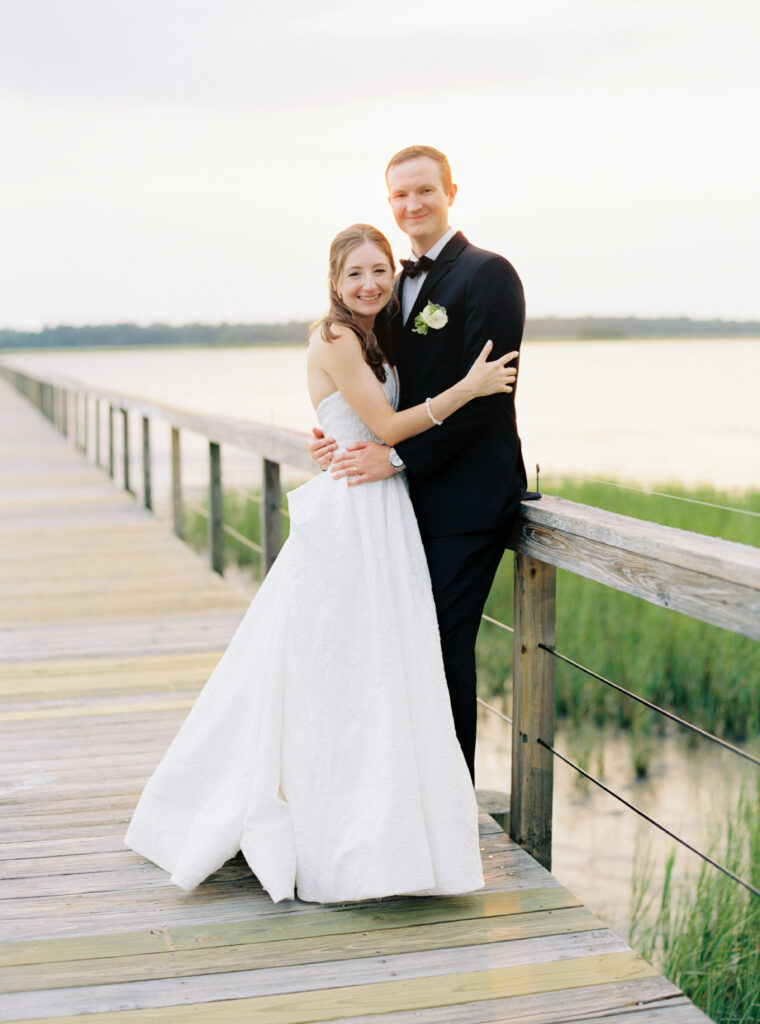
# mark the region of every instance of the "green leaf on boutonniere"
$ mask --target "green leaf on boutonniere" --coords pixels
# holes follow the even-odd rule
[[[413,332],[423,335],[427,334],[429,329],[439,330],[448,323],[448,316],[445,307],[431,302],[428,302],[424,309],[415,317]]]

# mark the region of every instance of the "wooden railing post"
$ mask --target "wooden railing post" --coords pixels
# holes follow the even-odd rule
[[[87,454],[89,433],[89,395],[85,392],[83,396],[83,426],[82,451],[85,455]]]
[[[146,416],[142,416],[142,456],[144,508],[152,511],[151,465],[150,430],[150,419]]]
[[[222,527],[223,523],[223,505],[221,475],[221,450],[219,443],[209,442],[209,492],[208,515],[208,543],[211,568],[222,576],[224,566],[223,562],[224,548]]]
[[[96,398],[94,408],[95,429],[94,444],[95,465],[101,466],[101,418],[100,399]]]
[[[69,430],[69,420],[68,397],[68,391],[64,387],[61,392],[62,400],[61,409],[62,407],[61,426],[61,431],[64,437],[68,438]]]
[[[263,462],[262,479],[263,486],[260,507],[260,516],[262,547],[262,564],[261,568],[262,578],[269,572],[280,550],[282,543],[280,464],[264,458]]]
[[[555,612],[556,570],[553,566],[516,552],[514,578],[514,637],[512,761],[510,835],[547,869],[551,869],[553,780],[553,755],[538,740],[553,746],[555,705],[554,686],[554,660],[549,653],[539,648],[538,643],[555,646]]]
[[[72,392],[72,398],[74,426],[74,445],[77,450],[81,450],[80,423],[80,399],[81,397],[79,392]]]
[[[129,433],[129,418],[128,409],[121,407],[123,435],[123,485],[125,491],[132,493],[130,485]]]
[[[173,524],[175,533],[180,539],[184,539],[184,521],[181,482],[181,459],[180,432],[178,428],[171,427],[171,468]]]
[[[109,454],[108,459],[108,474],[110,478],[114,479],[115,469],[114,442],[114,435],[115,431],[114,424],[114,406],[109,402],[108,411]]]

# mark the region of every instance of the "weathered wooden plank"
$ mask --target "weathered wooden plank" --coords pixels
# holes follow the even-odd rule
[[[180,431],[175,427],[171,427],[171,483],[172,505],[172,515],[174,532],[178,538],[184,538],[184,518],[182,494],[181,461],[181,450]]]
[[[212,441],[209,445],[209,487],[208,510],[208,545],[211,568],[217,573],[222,575],[224,567],[223,501],[221,451],[220,445]]]
[[[113,957],[126,954],[141,955],[184,950],[223,948],[245,944],[342,935],[453,922],[482,921],[510,916],[520,919],[541,913],[571,909],[583,909],[578,899],[560,885],[536,890],[474,894],[443,899],[400,899],[345,906],[326,912],[301,903],[302,913],[285,913],[259,918],[250,916],[243,920],[220,923],[212,930],[200,930],[195,926],[178,926],[119,934],[68,936],[62,939],[0,943],[0,965],[11,966]]]
[[[113,892],[139,879],[139,885],[171,885],[166,874],[125,848],[118,858],[109,846],[109,852],[53,859],[49,856],[4,860],[0,878],[0,897],[18,900],[28,897],[36,899],[48,895],[83,894],[103,890],[103,872],[109,873]],[[132,793],[107,796],[106,805],[102,795],[89,801],[69,800],[64,808],[53,816],[46,816],[41,801],[36,814],[26,809],[22,816],[4,815],[2,825],[9,833],[18,837],[25,829],[39,827],[38,819],[42,818],[50,831],[59,823],[70,830],[68,834],[88,823],[101,827],[108,825],[122,834],[139,794],[139,785]],[[487,874],[492,875],[508,864],[511,868],[516,861],[502,853],[499,858],[488,855],[489,846],[484,843],[483,848]],[[242,857],[237,857],[223,869],[224,877],[248,878],[250,872]],[[560,906],[566,906],[568,897],[557,885],[558,895],[553,899]],[[222,879],[218,872],[214,877],[216,883]],[[21,845],[17,840],[13,845],[17,849]],[[547,905],[541,909],[552,909]]]
[[[282,542],[280,466],[276,463],[264,458],[262,476],[263,484],[260,507],[261,536],[262,540],[262,563],[261,567],[262,577],[270,570],[280,550]]]
[[[100,399],[94,399],[94,424],[95,428],[94,445],[94,460],[97,467],[102,466],[101,457],[101,406]]]
[[[614,1024],[711,1024],[711,1020],[684,997],[677,1002],[671,1002],[665,1007],[641,1007],[626,1013],[616,1015]],[[586,1018],[587,1024],[609,1024],[609,1015],[594,1015]]]
[[[515,556],[514,595],[513,724],[510,835],[549,870],[551,866],[553,783],[554,766],[551,752],[539,744],[539,739],[552,746],[554,731],[554,659],[539,644],[554,645],[556,624],[555,600],[556,572],[553,567],[518,552]]]
[[[42,610],[51,609],[51,614],[55,614],[62,605],[67,605],[77,614],[81,602],[87,602],[100,593],[101,597],[123,600],[126,604],[132,599],[138,604],[154,593],[165,599],[177,596],[179,607],[184,606],[183,589],[190,587],[200,591],[211,599],[232,598],[236,604],[241,605],[240,597],[226,588],[209,585],[202,566],[190,563],[183,566],[175,566],[172,560],[159,558],[152,559],[155,576],[152,581],[127,577],[112,579],[101,570],[101,577],[81,578],[67,586],[66,580],[53,578],[46,582],[44,595],[40,595],[38,583],[36,590],[34,581],[19,582],[14,591],[13,583],[0,585],[0,606],[13,607],[14,597],[21,610],[18,617],[22,618],[30,614],[37,605]],[[168,571],[164,572],[164,561]]]
[[[108,403],[108,474],[109,478],[113,479],[115,474],[115,442],[114,435],[115,431],[114,426],[114,404],[111,402]]]
[[[83,454],[87,455],[88,449],[90,429],[89,428],[89,395],[85,392],[83,396],[83,432],[81,449]]]
[[[169,700],[165,699],[135,704],[124,703],[104,705],[79,705],[71,707],[60,707],[32,708],[20,711],[0,711],[0,722],[11,722],[47,719],[74,718],[78,719],[93,716],[121,715],[147,712],[152,713],[173,710],[188,710],[194,703],[194,699],[181,699]]]
[[[52,879],[65,878],[92,873],[111,873],[115,876],[124,877],[130,874],[136,877],[135,864],[133,854],[121,844],[120,848],[105,851],[100,849],[91,853],[78,852],[54,857],[42,856],[0,860],[0,879],[17,881],[22,880]],[[2,964],[2,956],[0,952],[0,964]]]
[[[90,1018],[94,1024],[123,1024],[122,1010],[133,1010],[129,1018],[135,1024],[191,1024],[196,1021],[228,1022],[234,1024],[255,1020],[257,1024],[309,1024],[358,1013],[381,1012],[466,1004],[485,992],[496,998],[585,987],[594,982],[605,983],[651,977],[654,969],[630,951],[596,956],[446,974],[408,976],[401,980],[363,981],[347,986],[329,987],[333,979],[323,969],[320,987],[304,991],[286,991],[282,994],[242,997],[234,993],[242,978],[219,975],[206,980],[229,983],[228,996],[211,994],[217,986],[210,987],[207,1000],[193,1005],[169,1006],[165,1003],[141,1010],[133,1009],[140,988],[146,989],[153,983],[127,985],[123,994],[82,990],[81,998],[87,999],[90,1006],[106,1003],[109,998],[119,1004],[111,1011],[93,1012]],[[59,1015],[37,1017],[36,1024],[62,1024],[78,1012],[76,995],[57,990],[38,996],[37,1005],[58,1009]],[[7,996],[8,1012],[19,1004],[14,996]],[[68,1014],[60,1014],[65,993]],[[167,998],[169,983],[159,982]],[[379,970],[377,974],[388,976],[389,970]]]
[[[168,653],[128,657],[100,658],[96,660],[79,658],[30,661],[0,664],[0,698],[5,701],[15,699],[22,695],[29,699],[40,700],[55,696],[75,697],[85,695],[172,690],[181,686],[185,689],[199,681],[205,681],[223,652],[223,648],[211,651]]]
[[[206,609],[211,611],[230,610],[241,607],[240,596],[233,591],[200,591],[192,588],[167,590],[162,593],[151,591],[138,591],[126,594],[115,592],[81,594],[67,603],[65,596],[45,595],[36,602],[32,598],[22,599],[15,603],[9,599],[0,603],[0,615],[8,625],[27,623],[37,610],[38,618],[53,623],[74,622],[96,618],[104,619],[123,618],[147,618],[159,616],[165,611],[168,603],[172,599],[176,609],[189,613],[201,613]]]
[[[337,912],[334,908],[296,902],[273,905],[249,871],[234,860],[213,876],[189,897],[171,884],[166,875],[145,862],[144,876],[151,884],[126,891],[79,894],[74,902],[70,897],[50,896],[15,900],[5,905],[2,938],[18,940],[78,934],[100,934],[197,924],[206,930],[216,931],[222,921],[236,921],[245,916],[275,918],[285,915],[318,912],[330,915]],[[487,885],[480,895],[528,891],[546,884],[546,872],[527,873],[514,866],[500,878],[492,880],[493,872],[486,870]],[[379,904],[384,912],[397,901],[386,900]],[[61,840],[70,840],[72,832],[62,830]],[[43,842],[52,838],[46,834],[38,836]],[[119,840],[124,835],[124,826],[119,829]]]
[[[411,927],[343,933],[339,945],[335,941],[335,933],[307,938],[290,937],[277,941],[272,934],[261,938],[258,942],[141,954],[131,952],[76,961],[71,959],[59,962],[0,968],[0,991],[9,992],[102,985],[279,967],[341,961],[381,954],[387,956],[411,952],[458,949],[539,937],[545,938],[601,929],[603,924],[584,907],[455,922],[432,923],[423,927],[415,920]]]
[[[619,549],[624,554],[629,552],[675,567],[689,569],[755,589],[760,588],[760,550],[756,547],[641,520],[552,496],[543,496],[540,502],[523,502],[520,512],[520,523],[538,529],[551,531],[567,538],[584,539]]]
[[[122,477],[124,490],[129,493],[132,493],[130,482],[130,434],[129,409],[122,406],[120,410],[122,421]]]
[[[99,492],[112,487],[95,466],[82,465],[78,459],[69,461],[57,460],[44,470],[41,457],[36,459],[34,464],[30,465],[26,460],[35,457],[35,451],[25,454],[23,463],[14,466],[1,450],[0,459],[3,465],[3,491],[0,495],[0,506],[8,500],[18,500],[31,501],[32,496],[49,494],[84,489]],[[46,449],[40,449],[40,455]]]
[[[148,510],[153,509],[152,488],[152,468],[150,434],[150,419],[144,415],[142,418],[142,459],[143,481],[143,505]]]
[[[78,656],[119,655],[149,651],[196,651],[215,648],[228,643],[242,616],[242,601],[237,610],[198,612],[183,615],[171,614],[165,607],[162,614],[149,619],[139,617],[91,622],[48,623],[32,626],[0,627],[0,663],[19,659],[28,660],[33,657],[44,659],[66,655]]]
[[[67,575],[71,578],[71,570],[75,568],[77,573],[77,583],[104,579],[104,560],[108,561],[109,566],[114,574],[127,572],[131,566],[139,568],[142,562],[156,564],[160,572],[175,581],[198,579],[198,566],[192,561],[179,557],[178,553],[153,544],[149,546],[137,543],[130,560],[123,551],[107,550],[101,554],[89,553],[78,558],[74,553],[64,554],[55,566],[45,566],[45,554],[30,559],[28,575],[22,571],[24,567],[9,560],[2,560],[3,579],[2,586],[9,589],[18,584],[30,587],[30,575],[36,572],[38,579],[44,571],[44,579],[54,587],[65,583]],[[49,557],[56,557],[52,548]]]
[[[524,554],[666,608],[678,611],[719,627],[760,639],[760,549],[640,521],[554,498],[545,498],[541,502],[523,503],[509,545]]]
[[[674,1019],[681,1024],[704,1024],[706,1018],[683,997],[678,989],[664,978],[654,977],[644,979],[492,1000],[488,999],[442,1007],[347,1017],[334,1020],[332,1024],[572,1024],[589,1024],[590,1014],[600,1014],[608,1024],[618,1024],[622,1012],[634,1013],[637,1024],[665,1023],[669,1018],[660,1016],[671,1010],[681,1013],[686,1006],[694,1016]]]

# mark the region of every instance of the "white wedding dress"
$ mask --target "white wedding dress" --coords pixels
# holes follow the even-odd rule
[[[291,533],[229,645],[172,744],[145,787],[125,837],[126,844],[169,872],[176,885],[190,891],[240,850],[274,902],[292,897],[323,903],[351,901],[401,894],[456,894],[483,887],[475,795],[454,730],[426,561],[403,475],[351,488],[324,472],[289,494]],[[322,401],[316,411],[322,428],[342,446],[375,437],[337,391]],[[387,370],[386,393],[393,404],[397,401],[394,371]]]

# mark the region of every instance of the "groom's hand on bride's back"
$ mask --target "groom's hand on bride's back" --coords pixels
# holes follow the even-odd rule
[[[330,472],[334,479],[346,478],[349,486],[377,481],[395,475],[397,471],[389,462],[389,447],[375,442],[359,442],[350,446],[331,460]]]
[[[333,459],[333,455],[337,448],[337,444],[333,438],[325,436],[322,430],[318,428],[312,428],[312,432],[314,436],[315,440],[310,443],[309,448],[309,452],[311,457],[319,466],[321,470],[326,470]]]

